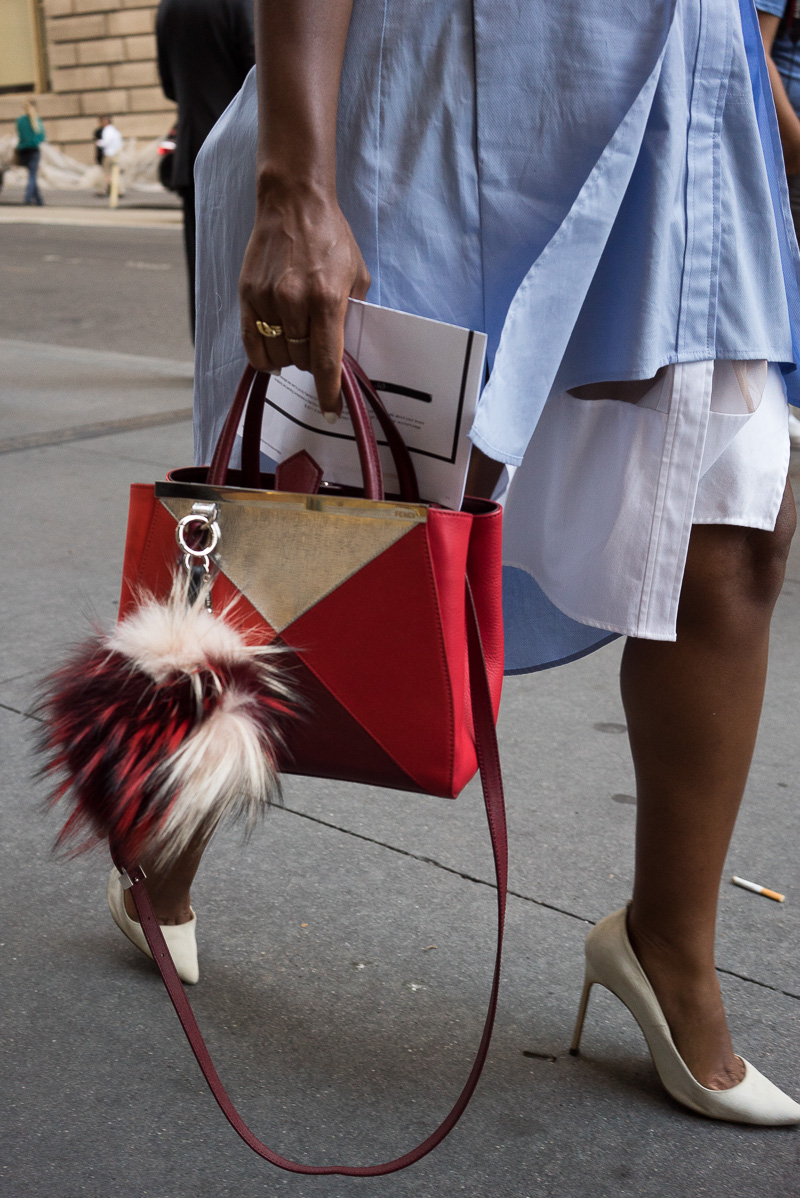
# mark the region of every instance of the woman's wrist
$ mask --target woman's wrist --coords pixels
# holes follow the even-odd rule
[[[322,204],[337,203],[335,172],[321,167],[316,169],[307,163],[300,166],[270,163],[259,163],[256,172],[256,197],[257,207],[279,208],[288,202],[295,204],[300,201]]]

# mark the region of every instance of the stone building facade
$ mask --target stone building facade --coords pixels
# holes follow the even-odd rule
[[[147,141],[167,135],[176,111],[161,91],[156,63],[155,20],[157,4],[154,0],[1,0],[3,4],[28,6],[38,66],[35,79],[21,91],[4,88],[0,72],[0,137],[14,132],[14,122],[32,93],[45,124],[49,141],[77,160],[86,163],[94,162],[93,134],[100,116],[111,115],[124,137]]]

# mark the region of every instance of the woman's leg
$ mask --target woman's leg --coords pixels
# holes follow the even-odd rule
[[[144,858],[142,864],[146,877],[145,885],[156,916],[162,925],[176,925],[188,922],[191,917],[190,889],[209,839],[206,834],[196,838],[180,856],[167,868],[158,868]],[[139,920],[130,891],[125,891],[125,908],[131,919]]]
[[[38,171],[41,160],[41,153],[38,149],[35,154],[34,161],[32,166],[33,186],[33,197],[36,204],[42,207],[43,201],[38,182]]]
[[[621,685],[636,773],[638,802],[634,893],[628,921],[632,944],[661,1004],[679,1051],[697,1080],[709,1088],[726,1089],[741,1079],[743,1067],[732,1051],[715,969],[714,946],[718,893],[727,850],[747,778],[759,721],[766,673],[770,619],[783,582],[785,563],[796,519],[792,494],[788,484],[774,533],[726,526],[693,526],[682,590],[675,643],[629,639],[622,660]]]
[[[36,179],[36,165],[35,158],[32,156],[27,163],[28,176],[24,198],[24,204],[30,204],[35,201]]]

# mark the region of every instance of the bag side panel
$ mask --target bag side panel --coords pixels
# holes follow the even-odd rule
[[[427,523],[428,543],[438,596],[439,614],[453,699],[454,741],[452,788],[457,795],[477,771],[470,696],[466,631],[466,573],[473,515],[441,509],[431,509]]]
[[[119,609],[120,620],[136,605],[141,587],[141,569],[148,541],[151,535],[156,503],[153,484],[133,484],[130,489],[130,494]]]
[[[504,665],[504,647],[502,601],[502,509],[497,505],[493,511],[474,515],[467,564],[467,575],[471,586],[484,653],[494,712],[497,720],[502,690]]]
[[[176,521],[158,500],[154,499],[147,524],[147,533],[137,561],[131,554],[131,569],[128,579],[129,606],[137,605],[143,592],[163,600],[169,595],[173,582],[176,568],[182,560],[175,536]]]

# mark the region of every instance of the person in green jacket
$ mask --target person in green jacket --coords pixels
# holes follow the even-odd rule
[[[33,101],[29,100],[25,106],[25,113],[19,117],[16,123],[18,139],[16,150],[18,162],[28,170],[28,180],[23,203],[42,205],[43,201],[38,185],[37,176],[40,159],[40,145],[46,138],[44,127]]]

